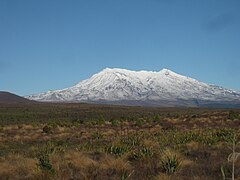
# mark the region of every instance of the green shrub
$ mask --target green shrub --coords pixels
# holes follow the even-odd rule
[[[141,127],[144,123],[144,119],[142,118],[138,118],[135,122],[135,124],[136,126]]]
[[[220,141],[224,141],[229,142],[229,141],[231,142],[234,136],[234,131],[233,129],[225,128],[221,128],[223,129],[216,130],[215,134],[216,136],[219,140]]]
[[[121,143],[122,143],[128,146],[132,146],[131,147],[140,145],[140,138],[136,136],[134,136],[130,137],[132,136],[125,138],[121,139]]]
[[[117,120],[116,119],[112,119],[114,120],[111,120],[111,124],[114,126],[117,126],[119,124]]]
[[[228,115],[228,119],[232,120],[239,119],[239,114],[236,112],[232,110],[230,110]]]
[[[134,160],[138,160],[140,157],[139,153],[134,151],[130,153],[129,158],[130,161]]]
[[[129,156],[129,160],[139,160],[139,159],[152,157],[154,154],[153,150],[152,148],[144,147],[140,148],[142,149],[132,151]]]
[[[120,179],[123,180],[129,179],[128,178],[131,174],[130,175],[127,171],[123,171],[121,174],[121,175]]]
[[[55,174],[55,169],[54,169],[52,164],[50,160],[50,155],[55,152],[55,146],[51,143],[47,143],[45,147],[42,149],[40,151],[37,156],[38,160],[37,166],[43,171],[51,174]]]
[[[164,156],[161,161],[161,165],[162,171],[168,175],[170,175],[176,173],[179,169],[181,165],[181,159],[176,155],[178,154],[175,154],[169,151],[170,152],[167,152]]]
[[[130,149],[126,146],[115,146],[114,145],[110,146],[108,149],[107,147],[107,152],[116,156],[121,156],[129,150]]]
[[[96,120],[96,124],[98,125],[102,125],[105,124],[105,120],[106,121],[103,115],[99,115],[101,116]]]
[[[42,130],[43,132],[44,133],[48,133],[46,134],[52,133],[52,127],[51,127],[47,125],[45,125]]]
[[[157,114],[154,118],[153,122],[154,121],[156,123],[158,123],[162,121],[162,120],[159,114]]]
[[[103,136],[99,131],[95,131],[97,132],[93,132],[92,137],[93,139],[97,139],[98,140],[104,137]]]
[[[152,149],[147,147],[142,147],[144,148],[140,149],[140,156],[144,158],[148,157],[152,157],[153,155],[154,154]]]

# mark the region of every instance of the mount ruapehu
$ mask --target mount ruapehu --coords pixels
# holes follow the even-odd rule
[[[201,82],[192,78],[181,75],[167,69],[163,69],[159,72],[145,71],[133,71],[124,69],[112,68],[113,69],[107,68],[94,75],[90,78],[82,81],[71,87],[59,90],[50,91],[34,95],[26,96],[28,99],[37,101],[48,102],[78,102],[106,104],[132,105],[143,106],[155,106],[176,107],[180,106],[187,107],[240,107],[240,91],[236,91],[218,86]]]

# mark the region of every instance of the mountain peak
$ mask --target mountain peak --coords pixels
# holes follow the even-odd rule
[[[176,75],[180,75],[174,72],[169,69],[165,68],[163,68],[163,69],[158,72],[161,73],[162,73],[166,75],[169,75],[170,73]]]
[[[165,73],[163,74],[167,73],[171,73],[178,74],[174,72],[169,69],[165,68],[164,68],[158,72],[157,71],[153,71],[139,70],[130,70],[122,68],[107,68],[109,67],[106,68],[99,72],[102,73],[102,72],[107,73],[111,72],[118,73],[116,72],[123,73],[139,73],[137,74],[141,73],[150,74]]]
[[[108,67],[99,72],[121,72],[125,71],[126,72],[127,71],[131,71],[126,69],[120,68],[110,68]]]
[[[161,70],[159,71],[161,72],[165,72],[163,73],[168,72],[172,72],[170,69],[164,68]]]

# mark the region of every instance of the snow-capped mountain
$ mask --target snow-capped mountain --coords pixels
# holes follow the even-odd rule
[[[202,106],[211,104],[226,105],[240,105],[240,92],[224,88],[214,85],[207,84],[185,76],[180,75],[167,69],[163,69],[159,72],[145,71],[132,71],[124,69],[113,68],[113,69],[107,68],[92,76],[91,78],[84,80],[73,86],[65,89],[45,92],[40,94],[27,96],[28,99],[39,101],[58,102],[80,102],[103,103],[133,105],[169,106]]]

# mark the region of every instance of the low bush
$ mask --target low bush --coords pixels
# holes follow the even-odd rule
[[[161,160],[161,165],[162,171],[168,175],[170,175],[176,173],[179,169],[181,165],[181,161],[182,161],[178,155],[176,153],[169,150],[166,150],[163,155],[162,159]]]

